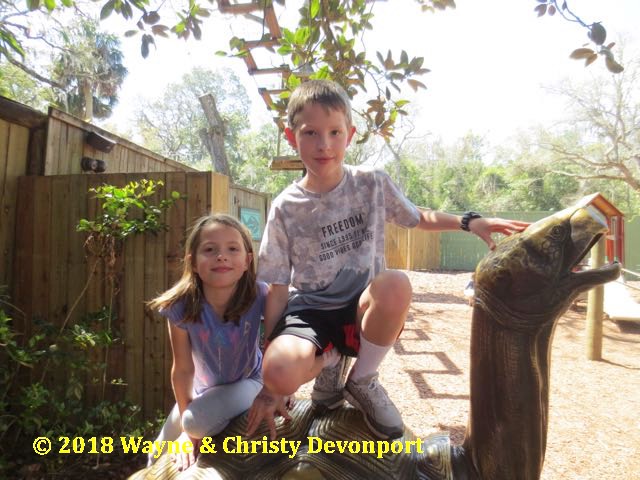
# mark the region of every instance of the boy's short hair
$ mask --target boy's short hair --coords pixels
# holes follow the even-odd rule
[[[289,127],[294,131],[297,127],[297,117],[307,104],[320,104],[327,110],[337,110],[342,112],[345,116],[348,128],[352,126],[352,121],[351,106],[349,97],[345,90],[336,82],[327,80],[310,80],[303,83],[295,89],[290,98],[288,105],[288,119]]]

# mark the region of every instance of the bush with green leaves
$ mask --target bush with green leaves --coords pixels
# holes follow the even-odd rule
[[[27,322],[23,312],[10,304],[7,294],[0,290],[0,363],[4,366],[0,373],[0,477],[21,477],[21,468],[36,466],[38,477],[47,476],[68,477],[78,464],[104,461],[100,455],[59,455],[37,456],[31,444],[38,437],[49,437],[55,446],[60,436],[89,438],[94,437],[146,436],[157,429],[157,422],[147,422],[142,417],[140,407],[127,401],[111,402],[104,399],[105,384],[123,384],[123,380],[109,378],[107,368],[109,348],[122,342],[120,333],[113,328],[112,298],[100,311],[85,314],[77,321],[71,323],[72,313],[79,301],[74,302],[60,326],[44,318],[31,318],[30,336],[26,339],[16,326]],[[162,213],[183,196],[173,191],[168,199],[153,205],[151,199],[163,184],[148,179],[118,187],[107,185],[89,190],[103,201],[98,216],[95,220],[81,219],[76,230],[89,233],[85,244],[88,260],[95,264],[106,259],[105,281],[111,284],[111,297],[117,293],[116,277],[111,270],[125,240],[133,234],[155,234],[168,228],[162,220]],[[87,388],[94,389],[96,401],[87,401]],[[79,298],[86,294],[88,284],[95,279],[91,273]]]

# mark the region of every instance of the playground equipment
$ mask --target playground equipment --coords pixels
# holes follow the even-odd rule
[[[630,287],[625,284],[624,280],[621,277],[620,279],[604,284],[604,314],[611,320],[636,321],[640,321],[640,303],[636,302],[630,291]],[[622,269],[628,273],[634,273],[627,270]]]

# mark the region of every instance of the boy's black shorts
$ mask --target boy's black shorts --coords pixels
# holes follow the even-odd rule
[[[318,356],[334,347],[344,355],[356,357],[359,351],[360,339],[359,329],[356,321],[358,305],[360,295],[357,295],[347,306],[333,310],[323,310],[311,309],[296,311],[281,318],[276,325],[269,339],[272,340],[278,336],[285,334],[292,335],[311,341],[317,348],[316,352]]]

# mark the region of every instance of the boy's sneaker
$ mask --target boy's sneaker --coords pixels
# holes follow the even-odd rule
[[[330,410],[333,410],[341,406],[344,402],[344,396],[343,392],[345,385],[345,381],[349,367],[351,362],[351,358],[343,354],[337,364],[333,367],[327,367],[322,369],[320,373],[316,378],[311,395],[312,406],[318,413],[323,414]]]
[[[366,423],[375,435],[382,439],[393,439],[401,437],[404,432],[404,427],[401,415],[389,397],[383,386],[379,384],[377,372],[364,377],[358,381],[347,380],[345,388],[345,396],[350,403],[362,412]]]

